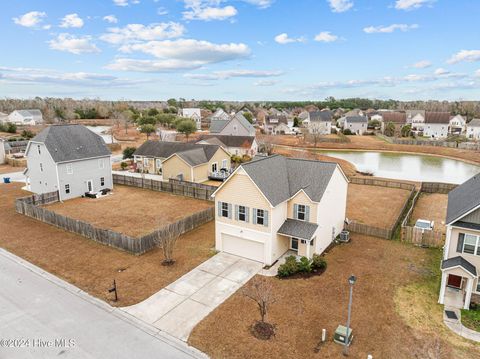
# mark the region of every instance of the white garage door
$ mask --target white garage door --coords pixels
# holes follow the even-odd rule
[[[264,247],[263,243],[253,241],[238,237],[233,236],[226,234],[222,234],[223,251],[228,253],[249,259],[264,263]]]

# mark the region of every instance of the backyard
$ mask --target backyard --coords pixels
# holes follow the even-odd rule
[[[413,226],[418,219],[422,219],[432,221],[434,221],[434,230],[442,231],[444,234],[446,229],[445,224],[447,208],[448,198],[448,194],[428,193],[421,193],[415,205],[414,209],[412,213],[410,224]]]
[[[257,340],[250,332],[251,325],[260,318],[256,304],[239,291],[214,311],[195,328],[189,339],[189,343],[215,358],[237,358],[254,357],[283,358],[341,358],[342,347],[332,341],[333,332],[339,324],[345,325],[347,312],[348,290],[347,278],[353,273],[359,278],[354,286],[352,320],[351,325],[354,337],[350,352],[352,358],[366,358],[369,353],[375,358],[471,358],[480,356],[479,348],[440,327],[442,308],[436,303],[439,277],[438,261],[441,250],[423,249],[397,242],[353,234],[352,243],[335,247],[326,255],[328,267],[324,274],[306,279],[293,279],[281,280],[269,277],[276,302],[272,304],[266,319],[276,327],[275,337],[267,341]],[[319,346],[323,327],[327,330],[327,342]]]
[[[110,229],[134,237],[139,237],[150,233],[163,226],[195,213],[213,206],[213,202],[178,196],[167,193],[126,186],[115,185],[111,195],[97,199],[85,198],[79,198],[68,200],[62,203],[59,202],[46,206],[50,210],[62,215],[81,220],[103,229]]]
[[[210,222],[180,237],[177,242],[174,253],[175,265],[166,267],[161,264],[163,258],[161,250],[155,248],[144,255],[138,256],[99,244],[82,236],[70,233],[28,217],[16,213],[14,205],[15,198],[26,196],[27,192],[21,190],[21,184],[16,183],[8,185],[0,184],[0,209],[2,213],[0,217],[0,246],[51,273],[75,285],[94,296],[109,302],[115,306],[125,306],[137,303],[147,298],[206,260],[214,254],[214,222]],[[112,295],[107,292],[115,279],[118,287],[119,301],[115,303],[111,302]],[[145,191],[148,198],[158,193]],[[168,205],[178,206],[178,199]],[[178,209],[168,207],[169,210],[178,211]],[[91,201],[99,204],[103,200]],[[140,215],[150,215],[141,211]]]
[[[347,206],[347,218],[363,224],[383,228],[389,228],[393,226],[410,194],[410,191],[401,189],[367,185],[349,184]]]
[[[3,174],[15,172],[21,172],[26,168],[20,167],[14,167],[8,164],[4,164],[0,165],[0,174]]]

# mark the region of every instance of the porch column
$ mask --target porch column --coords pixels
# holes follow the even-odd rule
[[[442,276],[441,283],[440,291],[438,303],[443,304],[444,304],[445,295],[447,280],[448,276],[449,275],[444,272],[442,272]]]
[[[470,303],[473,287],[473,280],[472,278],[468,278],[466,288],[466,294],[464,304],[464,309],[469,309]]]
[[[307,240],[306,243],[306,257],[310,259],[311,258],[310,255],[310,241]]]

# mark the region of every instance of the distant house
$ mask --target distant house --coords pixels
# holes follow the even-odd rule
[[[361,135],[362,135],[367,131],[368,125],[368,121],[366,117],[364,116],[346,116],[345,119],[344,123],[343,130],[350,130],[352,134]]]
[[[366,115],[364,113],[361,109],[354,109],[347,112],[342,116],[345,117],[362,116]]]
[[[222,147],[227,150],[230,154],[240,156],[246,155],[252,157],[256,155],[258,151],[258,145],[255,136],[239,136],[217,135],[205,135],[196,143],[201,144],[209,144],[218,145]]]
[[[290,249],[299,255],[311,258],[315,253],[320,254],[326,250],[338,234],[343,230],[346,212],[348,181],[338,164],[324,162],[289,158],[276,155],[268,157],[256,156],[253,161],[242,164],[214,193],[216,210],[215,227],[215,241],[217,250],[270,265]]]
[[[388,124],[389,123],[393,123],[395,127],[395,135],[400,135],[401,131],[401,128],[407,124],[406,119],[407,119],[406,114],[405,112],[389,111],[382,113],[383,119],[383,129],[385,129]]]
[[[292,132],[288,125],[288,121],[287,116],[277,111],[277,114],[272,114],[268,115],[265,119],[264,128],[265,133],[270,135],[274,135],[285,134]]]
[[[27,166],[25,173],[31,191],[38,194],[59,190],[60,201],[81,196],[88,192],[97,192],[104,189],[111,189],[113,186],[111,160],[111,153],[101,136],[94,133],[82,125],[54,125],[46,128],[42,131],[29,142],[26,150]]]
[[[211,173],[217,172],[221,169],[225,169],[230,170],[231,166],[230,155],[225,149],[218,145],[155,141],[147,141],[134,152],[134,163],[137,170],[144,173],[157,174],[162,175],[165,181],[171,178],[200,183],[208,180]]]
[[[222,108],[219,108],[210,116],[211,120],[221,120],[228,121],[231,119],[230,115],[225,112]]]
[[[305,120],[308,120],[309,116],[309,112],[304,110],[305,111],[300,112],[297,116],[298,119],[300,123],[304,123]],[[305,125],[307,124],[306,122]]]
[[[450,116],[449,127],[449,132],[450,134],[459,135],[464,134],[466,131],[466,119],[462,116],[460,115]]]
[[[423,135],[424,137],[428,137],[434,139],[442,139],[447,138],[449,133],[450,113],[448,112],[426,112],[425,119],[425,123]]]
[[[473,119],[467,124],[467,128],[466,135],[468,139],[472,139],[477,141],[480,140],[480,119]]]
[[[8,121],[17,125],[35,125],[43,123],[43,117],[41,111],[37,109],[29,109],[25,110],[16,110],[8,115]]]
[[[201,129],[202,117],[201,113],[201,109],[197,108],[186,108],[182,109],[182,117],[189,118],[196,122],[197,128],[197,129]]]
[[[210,126],[210,133],[216,135],[239,136],[255,136],[256,131],[252,124],[240,113],[237,113],[227,121],[223,120],[212,120]]]
[[[452,307],[460,309],[469,309],[471,302],[480,303],[480,217],[480,173],[473,177],[449,193],[446,220],[447,232],[441,267],[442,275],[439,299],[439,303],[443,304],[447,307]]]
[[[308,121],[308,125],[307,125],[309,133],[313,133],[323,135],[327,135],[331,133],[332,119],[332,112],[327,110],[328,111],[319,111],[309,112]]]

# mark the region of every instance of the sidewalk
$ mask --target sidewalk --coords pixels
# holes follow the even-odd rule
[[[476,342],[480,342],[480,333],[470,329],[462,325],[461,320],[461,312],[458,308],[450,307],[445,306],[443,315],[444,322],[447,327],[451,330],[458,335],[462,337]],[[458,319],[451,319],[447,317],[445,311],[451,311],[455,313]]]

